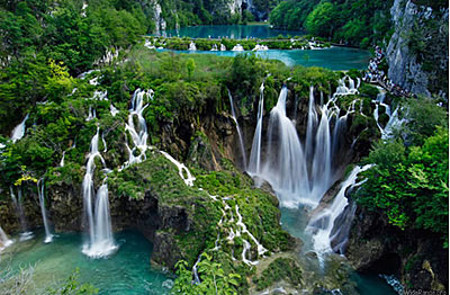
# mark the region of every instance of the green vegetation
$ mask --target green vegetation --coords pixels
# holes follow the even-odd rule
[[[327,0],[289,0],[283,1],[270,13],[270,20],[273,25],[279,28],[294,30],[302,29],[314,35],[326,38],[336,43],[341,43],[364,47],[365,48],[373,44],[382,43],[386,37],[389,37],[391,28],[390,21],[390,10],[393,0],[386,1],[378,0],[374,1],[356,0],[345,1]]]
[[[151,28],[151,24],[146,19],[141,6],[133,1],[116,1],[104,0],[92,1],[83,13],[82,8],[83,2],[71,0],[57,1],[29,1],[16,1],[2,2],[0,8],[0,34],[2,38],[2,44],[0,48],[0,58],[2,65],[0,76],[0,131],[4,134],[13,123],[17,123],[31,108],[36,102],[54,98],[60,99],[64,95],[69,94],[73,87],[72,81],[69,75],[77,75],[91,68],[92,64],[104,55],[107,49],[115,50],[120,48],[125,49],[139,40],[141,35],[146,33]],[[16,116],[9,116],[12,112]],[[127,10],[122,8],[126,6]]]
[[[292,286],[296,286],[301,285],[302,281],[302,271],[295,260],[290,258],[277,258],[263,271],[260,277],[254,279],[254,282],[257,286],[257,290],[263,290],[282,280],[289,282]]]
[[[198,272],[200,283],[196,284],[192,284],[192,271],[189,269],[186,261],[180,260],[177,264],[177,277],[172,293],[175,294],[218,294],[223,295],[234,294],[232,295],[238,294],[238,290],[240,275],[236,273],[231,273],[225,272],[221,264],[212,261],[212,257],[204,252],[201,256],[202,260],[198,264]]]
[[[247,51],[253,50],[257,44],[268,46],[269,49],[303,49],[307,50],[312,48],[309,44],[310,40],[309,36],[295,36],[292,41],[290,38],[264,38],[263,40],[253,39],[248,40],[244,39],[239,40],[237,39],[228,39],[214,40],[202,38],[197,38],[194,40],[187,37],[180,38],[176,37],[167,38],[163,37],[148,37],[148,41],[149,39],[155,47],[162,47],[166,49],[181,50],[188,50],[190,42],[195,42],[197,50],[210,51],[214,45],[218,47],[222,44],[229,50],[232,50],[235,45],[239,44]],[[319,48],[325,48],[330,47],[330,43],[320,40],[316,37],[314,47]]]
[[[412,100],[407,103],[408,123],[397,132],[397,139],[385,143],[381,142],[375,144],[366,162],[376,165],[362,174],[368,179],[357,195],[358,203],[385,216],[391,224],[403,230],[414,229],[428,230],[438,234],[443,238],[444,247],[448,247],[448,196],[449,192],[448,173],[449,169],[448,140],[448,128],[446,124],[447,114],[432,102],[422,98],[416,101]]]

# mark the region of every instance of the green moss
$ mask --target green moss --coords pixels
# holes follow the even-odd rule
[[[296,261],[290,258],[277,258],[265,269],[259,277],[253,279],[253,281],[257,286],[257,290],[261,290],[265,289],[282,280],[283,280],[295,286],[301,285],[302,275],[302,271],[298,265]]]

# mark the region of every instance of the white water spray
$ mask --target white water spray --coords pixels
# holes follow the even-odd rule
[[[330,206],[320,211],[317,216],[313,216],[308,225],[306,230],[313,233],[313,250],[320,255],[328,252],[332,252],[334,247],[338,252],[342,250],[347,242],[347,235],[341,236],[339,231],[351,225],[349,224],[337,224],[336,220],[341,215],[348,204],[348,200],[346,194],[347,189],[361,185],[364,181],[356,183],[357,177],[360,172],[365,171],[371,167],[371,165],[366,165],[362,167],[356,166],[352,171],[345,181],[341,183],[340,188],[338,192]],[[338,241],[334,241],[335,245],[332,249],[331,242],[339,236],[340,240]]]
[[[0,252],[4,249],[14,243],[13,242],[13,241],[8,238],[8,237],[1,227],[0,225]]]
[[[29,116],[29,114],[27,114],[20,124],[19,124],[13,129],[11,137],[11,141],[14,143],[19,140],[25,135],[26,125],[26,121],[28,120]]]
[[[240,149],[241,151],[242,161],[244,169],[248,168],[247,167],[247,158],[246,154],[245,149],[242,132],[235,113],[233,98],[229,89],[227,89],[231,107],[232,117],[233,115],[233,120],[235,123],[239,139]]]
[[[90,151],[86,167],[86,174],[85,174],[82,186],[83,190],[84,210],[85,217],[87,221],[89,240],[83,247],[83,253],[89,257],[98,258],[107,256],[111,254],[117,249],[117,245],[115,245],[112,233],[109,210],[108,191],[106,181],[98,190],[96,198],[95,215],[93,206],[95,193],[93,178],[96,166],[95,161],[96,157],[100,160],[105,168],[105,162],[98,149],[99,135],[99,127],[97,131],[91,141]]]
[[[53,239],[53,235],[51,234],[45,206],[45,199],[44,192],[45,188],[44,181],[43,179],[40,179],[37,184],[37,187],[42,216],[44,225],[45,233],[45,238],[44,243],[50,243]]]
[[[147,158],[145,154],[148,148],[147,142],[148,136],[147,128],[145,119],[143,116],[143,112],[148,105],[149,104],[144,105],[144,101],[147,97],[153,100],[153,90],[146,90],[137,89],[132,97],[131,106],[128,117],[128,123],[125,124],[125,129],[130,134],[134,147],[130,148],[127,142],[126,145],[129,155],[129,160],[125,164],[123,168],[125,168],[132,164],[141,162]],[[134,117],[136,116],[138,119],[138,126],[135,126]],[[140,155],[135,156],[136,151]]]
[[[261,156],[262,134],[263,115],[264,105],[264,83],[262,83],[260,89],[260,95],[258,107],[257,119],[257,123],[253,140],[250,158],[248,169],[248,172],[252,175],[256,175],[260,174],[261,170]]]

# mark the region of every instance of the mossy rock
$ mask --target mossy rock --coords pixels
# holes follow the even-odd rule
[[[263,290],[269,287],[282,280],[287,282],[294,286],[301,287],[302,281],[302,275],[303,271],[295,260],[291,258],[277,258],[265,269],[259,277],[253,278],[253,281],[256,285],[259,291]]]

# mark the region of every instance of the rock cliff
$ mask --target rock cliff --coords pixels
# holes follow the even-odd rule
[[[391,9],[392,20],[395,30],[389,42],[387,50],[387,59],[389,67],[388,77],[395,83],[415,94],[429,96],[433,94],[448,98],[448,65],[449,59],[448,36],[448,18],[449,12],[447,7],[437,5],[429,6],[428,1],[395,0],[394,4]]]

